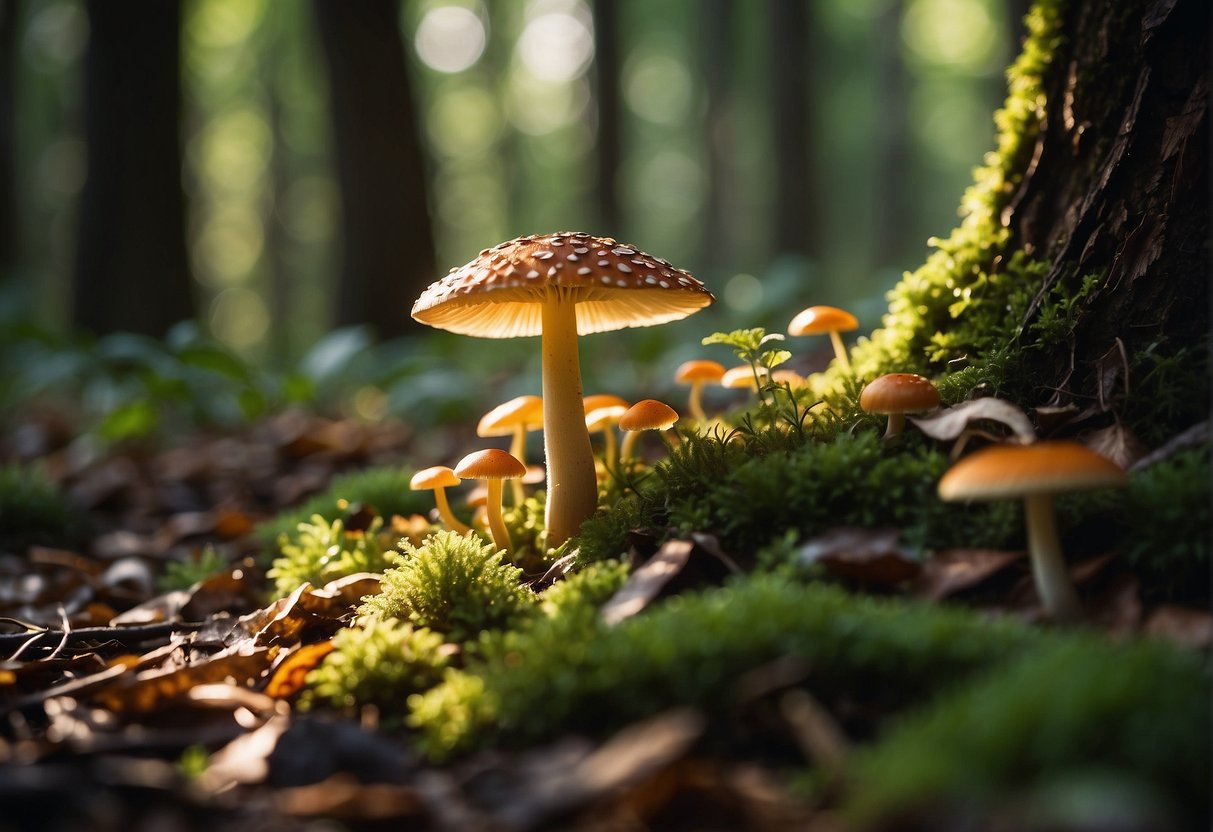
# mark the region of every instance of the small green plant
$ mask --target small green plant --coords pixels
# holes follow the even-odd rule
[[[341,711],[352,711],[361,706],[374,705],[388,718],[403,714],[408,695],[428,689],[439,682],[450,661],[451,652],[443,648],[445,641],[439,633],[398,620],[372,617],[360,619],[354,626],[339,631],[333,638],[334,650],[307,676],[307,687],[301,698],[301,707],[307,709],[321,702]]]
[[[274,582],[275,597],[287,596],[305,581],[319,587],[335,579],[361,572],[383,572],[389,565],[390,544],[382,533],[382,519],[377,517],[365,531],[348,531],[340,519],[330,521],[319,515],[314,515],[310,522],[299,523],[294,539],[282,534],[279,543],[280,552],[266,576]]]
[[[785,336],[778,333],[768,333],[761,328],[740,329],[727,332],[715,332],[701,340],[702,345],[723,344],[732,347],[739,359],[749,364],[752,370],[756,387],[758,391],[760,403],[766,404],[766,391],[771,371],[791,358],[791,352],[787,350],[767,348],[770,343],[783,341]]]
[[[197,556],[184,561],[170,561],[166,564],[164,573],[157,579],[157,586],[162,591],[186,589],[218,572],[228,566],[227,560],[211,545],[206,545]]]
[[[50,481],[40,468],[8,464],[0,467],[0,548],[20,553],[31,544],[65,545],[79,534],[84,524],[84,513],[74,506],[66,494]]]
[[[415,626],[439,631],[452,641],[461,642],[475,637],[480,631],[511,626],[534,611],[534,593],[520,584],[521,570],[503,561],[503,554],[474,536],[463,536],[444,530],[432,533],[420,548],[401,540],[402,554],[392,556],[392,565],[383,576],[380,594],[366,599],[359,610],[360,615],[405,619]]]

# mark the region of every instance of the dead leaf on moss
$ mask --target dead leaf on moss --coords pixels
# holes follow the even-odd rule
[[[918,575],[922,567],[900,543],[899,529],[835,528],[803,544],[797,549],[796,562],[802,565],[820,563],[833,575],[866,584],[893,585],[910,580]]]
[[[1175,605],[1164,605],[1155,609],[1146,619],[1143,630],[1149,636],[1167,639],[1183,647],[1206,651],[1213,647],[1213,614],[1208,610],[1183,607]]]
[[[998,423],[1011,430],[1017,439],[1024,442],[1036,441],[1036,433],[1029,419],[1021,409],[1010,402],[992,397],[983,397],[963,402],[952,407],[943,409],[931,416],[919,418],[907,417],[909,421],[925,434],[939,441],[951,441],[957,439],[974,421],[987,420]]]
[[[1121,637],[1127,636],[1137,631],[1142,619],[1142,605],[1140,599],[1140,583],[1134,575],[1126,571],[1120,571],[1108,579],[1085,605],[1087,621],[1110,635]]]
[[[642,611],[688,563],[694,544],[687,540],[670,540],[656,554],[630,575],[625,583],[600,610],[600,617],[609,627]]]
[[[1017,551],[974,549],[954,549],[936,552],[924,562],[921,574],[914,587],[917,593],[933,600],[942,600],[978,586],[988,579],[1008,568],[1013,564],[1026,558],[1026,551]]]
[[[422,798],[414,788],[406,785],[382,783],[363,784],[347,774],[339,774],[318,783],[279,790],[274,793],[274,806],[283,814],[299,818],[322,818],[345,822],[363,823],[416,817],[426,813]]]
[[[153,712],[188,695],[189,691],[197,685],[219,683],[250,684],[257,680],[269,665],[270,651],[266,648],[255,648],[240,652],[223,652],[180,668],[157,669],[124,675],[91,694],[93,699],[121,716],[131,716]]]
[[[328,654],[335,648],[331,639],[298,648],[282,659],[273,670],[273,674],[265,689],[266,695],[278,699],[287,699],[296,695],[303,689],[308,673],[320,665]]]
[[[1118,423],[1114,424],[1102,429],[1085,435],[1081,439],[1086,446],[1123,469],[1129,469],[1149,451],[1129,428]]]

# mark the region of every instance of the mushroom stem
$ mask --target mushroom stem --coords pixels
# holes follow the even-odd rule
[[[526,425],[519,424],[515,427],[509,453],[525,465]],[[514,506],[521,506],[525,498],[523,486],[521,478],[511,480],[511,490]]]
[[[608,467],[617,464],[619,458],[618,453],[618,446],[615,435],[615,428],[609,424],[603,428],[604,441],[603,458],[603,465]]]
[[[1025,497],[1025,515],[1029,548],[1035,585],[1045,610],[1050,618],[1060,623],[1074,623],[1082,619],[1081,603],[1070,577],[1060,545],[1056,524],[1052,494],[1036,494]]]
[[[886,430],[883,439],[884,443],[890,445],[900,441],[904,429],[905,419],[905,413],[889,413]]]
[[[627,431],[624,436],[620,450],[620,455],[619,457],[621,464],[632,458],[634,454],[633,450],[638,437],[641,431]]]
[[[504,522],[502,510],[502,479],[487,479],[488,493],[486,505],[492,539],[497,548],[505,551],[507,555],[512,554],[512,542],[507,528]]]
[[[576,533],[582,522],[593,514],[597,506],[597,481],[593,453],[585,423],[579,362],[575,302],[557,287],[552,287],[542,307],[542,373],[545,452],[548,478],[545,522],[547,533],[546,545],[551,548],[559,546]]]
[[[701,395],[703,384],[700,380],[691,382],[691,390],[688,404],[690,413],[693,418],[702,423],[707,421],[706,414],[702,408]]]
[[[834,330],[830,330],[829,335],[838,361],[842,368],[848,372],[851,368],[845,347],[838,331]]]
[[[439,487],[434,489],[434,495],[436,504],[439,514],[442,519],[451,530],[461,535],[465,535],[472,531],[471,528],[464,524],[456,518],[445,494],[445,488]]]

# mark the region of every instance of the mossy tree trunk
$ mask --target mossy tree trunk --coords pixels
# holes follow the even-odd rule
[[[1055,298],[1075,295],[1085,276],[1099,276],[1081,302],[1064,337],[1024,351],[1025,369],[1036,385],[1037,403],[1068,404],[1116,413],[1113,401],[1133,387],[1133,358],[1151,350],[1166,355],[1201,344],[1209,329],[1209,169],[1208,89],[1210,10],[1207,0],[1074,0],[1063,10],[1062,41],[1045,77],[1040,129],[1023,174],[1000,219],[1011,231],[1011,245],[1050,265],[1023,322],[1030,325]]]

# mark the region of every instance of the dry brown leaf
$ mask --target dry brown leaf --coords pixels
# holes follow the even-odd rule
[[[1209,610],[1189,608],[1172,605],[1163,605],[1154,610],[1146,619],[1143,629],[1145,633],[1153,637],[1164,638],[1184,647],[1204,651],[1208,651],[1213,644],[1213,615]]]
[[[797,549],[796,562],[803,565],[819,563],[836,576],[863,583],[891,585],[910,580],[919,574],[921,567],[899,543],[900,531],[896,529],[838,528],[805,542]]]
[[[298,818],[321,817],[346,822],[370,822],[415,817],[423,814],[425,809],[421,796],[411,786],[381,783],[363,784],[347,774],[338,774],[316,784],[276,790],[274,797],[275,807],[284,814]]]
[[[663,545],[656,555],[632,573],[624,584],[601,609],[600,617],[609,627],[642,611],[688,563],[694,544],[687,540],[672,540]]]
[[[239,652],[224,652],[181,668],[143,671],[133,676],[125,675],[100,689],[92,692],[92,698],[121,716],[132,716],[149,713],[179,700],[197,685],[227,682],[232,679],[236,684],[250,684],[260,677],[269,664],[270,657],[268,648],[256,648]]]
[[[323,659],[335,648],[331,640],[328,640],[301,647],[293,651],[278,663],[268,684],[265,689],[266,695],[278,699],[285,699],[293,697],[301,691],[305,684],[307,674],[320,665]]]
[[[1026,558],[1026,551],[1015,551],[972,549],[954,549],[935,552],[923,565],[923,570],[915,585],[917,593],[933,600],[941,600],[977,586],[1017,562]]]
[[[964,402],[949,408],[943,409],[934,415],[920,418],[908,417],[909,421],[925,434],[939,441],[951,441],[957,438],[974,422],[980,420],[994,421],[1010,429],[1020,441],[1031,442],[1036,440],[1036,433],[1029,419],[1022,410],[1010,402],[992,397],[983,397]]]
[[[1085,435],[1081,439],[1089,448],[1122,468],[1127,470],[1147,454],[1148,450],[1130,429],[1123,425],[1117,423]]]

